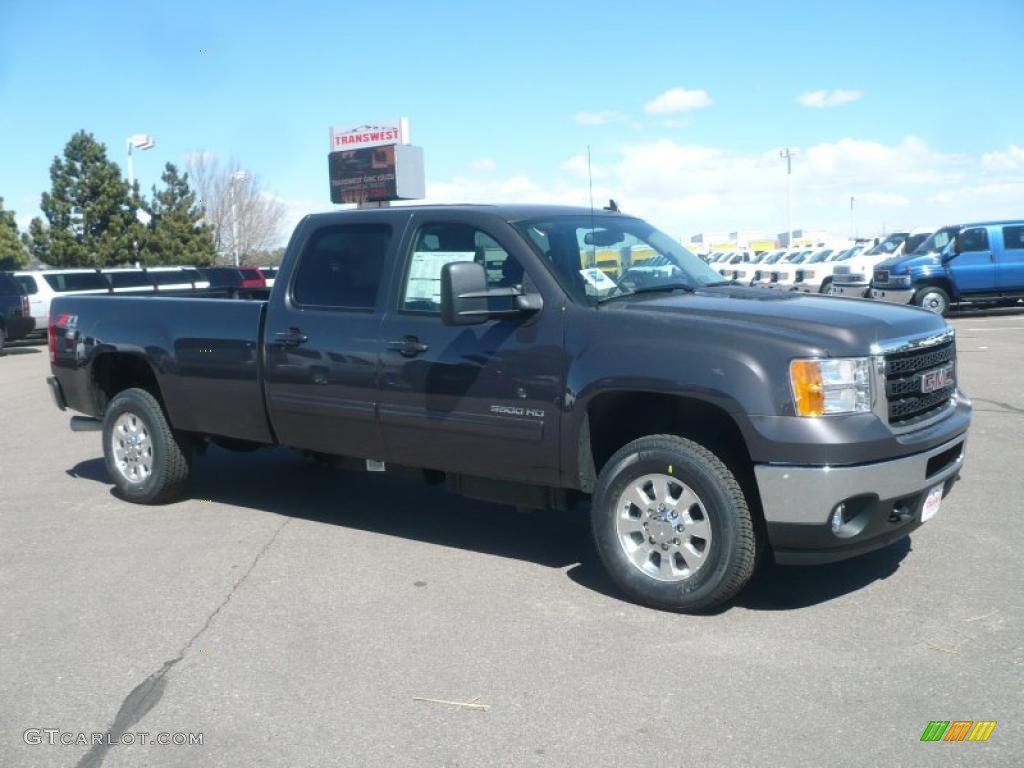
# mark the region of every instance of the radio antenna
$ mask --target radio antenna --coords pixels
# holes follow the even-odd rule
[[[595,220],[593,194],[593,184],[591,162],[591,147],[588,143],[587,148],[587,155],[588,177],[590,209],[591,225],[591,239],[594,240]],[[596,246],[594,246],[594,254],[593,263],[588,263],[588,266],[594,266],[596,263]],[[588,262],[591,261],[588,253]]]

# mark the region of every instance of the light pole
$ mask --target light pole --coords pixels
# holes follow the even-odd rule
[[[237,203],[236,202],[237,194],[236,183],[243,182],[249,179],[249,174],[245,171],[240,170],[233,173],[231,179],[232,232],[232,243],[234,254],[234,265],[238,267],[240,263],[240,256],[238,238]]]
[[[147,150],[156,146],[155,140],[152,136],[145,134],[136,134],[126,139],[127,151],[127,170],[129,189],[133,188],[134,182],[133,159],[133,155],[132,151],[133,147],[137,148],[141,151]]]
[[[800,153],[798,148],[787,147],[779,151],[779,156],[786,160],[787,166],[787,248],[791,249],[793,245],[792,210],[791,197],[791,177],[792,159]]]
[[[855,239],[854,212],[855,197],[851,195],[850,200],[850,238],[851,240]]]

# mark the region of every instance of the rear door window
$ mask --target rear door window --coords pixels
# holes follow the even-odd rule
[[[116,288],[139,287],[152,287],[144,272],[125,271],[127,272],[113,272],[106,275],[112,287]]]
[[[152,271],[147,273],[151,282],[158,286],[167,285],[183,284],[190,282],[183,272],[179,270],[173,271]]]
[[[12,277],[4,273],[0,273],[0,294],[9,294],[20,295],[26,292],[20,280]]]
[[[59,293],[79,291],[105,291],[110,287],[103,275],[97,272],[84,272],[82,273],[68,273],[46,274],[44,278],[54,291]]]
[[[1006,226],[1002,230],[1005,249],[1024,249],[1024,226]]]
[[[313,235],[302,253],[292,289],[292,299],[296,305],[336,309],[371,310],[375,307],[385,263],[392,236],[392,227],[388,224],[367,223],[324,227]]]
[[[34,278],[34,277],[27,275],[19,275],[14,277],[15,281],[23,288],[26,294],[33,295],[38,292],[38,287]]]

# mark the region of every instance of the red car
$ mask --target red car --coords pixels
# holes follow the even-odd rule
[[[244,267],[237,270],[241,273],[242,279],[241,287],[247,289],[266,288],[266,281],[262,273],[257,268],[248,268]]]

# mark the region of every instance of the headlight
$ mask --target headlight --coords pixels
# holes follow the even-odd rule
[[[844,358],[840,359],[809,359],[793,360],[790,365],[791,386],[797,415],[807,417],[817,417],[825,415],[870,412],[872,408],[871,358]]]

